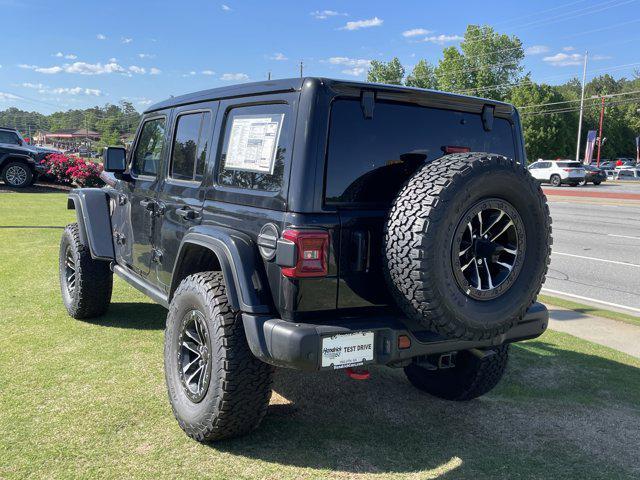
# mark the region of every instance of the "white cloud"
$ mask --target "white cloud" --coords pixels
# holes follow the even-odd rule
[[[122,37],[121,40],[122,43],[125,44],[129,44],[133,42],[133,39],[131,38],[126,37]]]
[[[377,27],[383,25],[383,20],[375,16],[374,18],[362,20],[352,21],[347,22],[345,26],[340,29],[352,31],[364,28]]]
[[[128,67],[128,69],[129,71],[135,74],[145,74],[146,72],[145,68],[134,65],[132,65]]]
[[[155,67],[151,67],[153,68],[150,68],[149,73],[151,75],[157,75],[161,74],[161,70]]]
[[[543,61],[548,63],[554,66],[572,66],[581,65],[583,62],[583,55],[578,53],[570,54],[560,52],[554,55],[545,57],[544,56]]]
[[[40,90],[46,88],[46,86],[41,83],[37,83],[25,82],[21,84],[22,87],[27,88],[35,89]]]
[[[145,98],[142,98],[136,102],[142,106],[147,106],[153,103],[153,101],[149,99]]]
[[[421,41],[432,43],[443,45],[444,43],[460,41],[464,39],[464,37],[457,35],[449,35],[442,34],[435,36],[430,36],[426,37]]]
[[[92,89],[88,88],[76,87],[70,88],[63,87],[59,88],[56,88],[39,93],[50,93],[59,95],[62,94],[75,95],[98,96],[102,96],[103,92],[98,89]]]
[[[17,100],[21,98],[22,97],[19,97],[10,93],[2,92],[0,92],[0,101],[2,101]]]
[[[548,57],[544,57],[542,60],[555,67],[567,67],[573,65],[580,65],[583,60],[582,55],[578,53],[557,53]]]
[[[575,50],[575,47],[571,46],[566,46],[562,48],[563,51],[568,52]]]
[[[149,58],[147,59],[154,58],[155,58],[155,55],[151,54],[143,53],[138,53],[137,56],[142,59]]]
[[[96,35],[96,38],[99,40],[105,40],[108,38],[103,34],[100,33]]]
[[[245,81],[249,79],[249,75],[242,73],[224,73],[220,78],[221,80],[226,81]]]
[[[342,73],[352,76],[360,77],[367,69],[362,67],[354,67],[354,68],[342,70]]]
[[[124,73],[125,69],[117,63],[113,62],[103,64],[99,62],[95,64],[92,64],[84,62],[75,62],[75,63],[63,65],[61,71],[63,70],[67,73],[75,73],[83,75],[97,75],[115,73]],[[54,68],[60,68],[59,66]]]
[[[325,61],[331,64],[351,67],[368,68],[371,61],[367,59],[358,59],[346,57],[332,57]]]
[[[402,31],[402,36],[406,38],[431,34],[432,32],[433,31],[422,28],[415,28],[413,29],[407,30],[403,32]]]
[[[116,63],[117,61],[118,60],[114,57],[112,57],[107,61],[110,63]]]
[[[215,72],[211,70],[203,70],[201,73],[202,75],[211,76],[215,74]]]
[[[34,68],[34,71],[45,74],[55,74],[59,73],[63,71],[63,68],[59,66],[54,66],[50,67],[38,67]]]
[[[525,49],[525,54],[528,55],[538,55],[549,52],[549,47],[544,45],[534,45]]]
[[[78,58],[77,55],[73,54],[65,54],[60,51],[55,54],[52,56],[59,58],[63,58],[72,60]]]
[[[221,7],[223,11],[228,12],[232,11],[232,8],[225,4],[221,4]]]
[[[281,61],[285,61],[289,59],[283,54],[284,53],[278,52],[268,57],[269,60]]]
[[[324,20],[330,17],[339,16],[346,16],[349,14],[331,10],[316,10],[318,11],[311,12],[310,15],[311,15],[315,18],[320,20]]]

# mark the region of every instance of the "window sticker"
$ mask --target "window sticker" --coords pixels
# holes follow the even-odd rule
[[[274,115],[239,115],[233,118],[224,169],[230,169],[248,171],[252,172],[273,174],[277,147],[283,120],[284,114],[276,114]]]

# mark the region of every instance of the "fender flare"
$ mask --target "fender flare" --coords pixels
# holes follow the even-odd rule
[[[28,164],[31,169],[35,171],[35,160],[30,156],[25,154],[8,152],[0,157],[0,171],[3,167],[6,161],[10,161],[13,159],[23,161]]]
[[[211,250],[218,258],[226,286],[227,296],[232,307],[236,310],[251,313],[267,313],[271,311],[269,297],[268,283],[261,264],[257,256],[257,249],[254,242],[245,234],[229,228],[204,225],[191,227],[181,241],[178,254],[175,261],[169,297],[170,300],[179,283],[179,267],[190,245],[197,245]]]
[[[88,246],[93,259],[112,261],[116,258],[113,243],[111,220],[109,209],[109,202],[107,193],[98,188],[82,188],[72,190],[69,194],[67,201],[67,209],[75,210],[82,242]]]

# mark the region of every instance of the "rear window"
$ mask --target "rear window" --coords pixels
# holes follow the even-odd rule
[[[558,162],[557,165],[561,168],[581,168],[583,165],[579,162]]]
[[[422,165],[444,155],[444,147],[467,147],[472,151],[492,152],[515,159],[515,146],[513,128],[507,120],[496,118],[491,132],[486,132],[483,128],[480,115],[392,102],[376,101],[373,119],[364,119],[359,99],[343,99],[335,102],[332,108],[326,170],[325,201],[326,205],[345,206],[386,206],[391,202],[404,182]]]

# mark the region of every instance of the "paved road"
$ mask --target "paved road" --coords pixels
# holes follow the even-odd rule
[[[579,301],[590,299],[623,307],[630,313],[640,316],[640,202],[627,202],[623,200],[602,202],[576,200],[558,196],[548,195],[553,225],[554,244],[550,268],[543,292],[550,294],[561,292]],[[640,192],[640,186],[636,186],[635,191]]]

